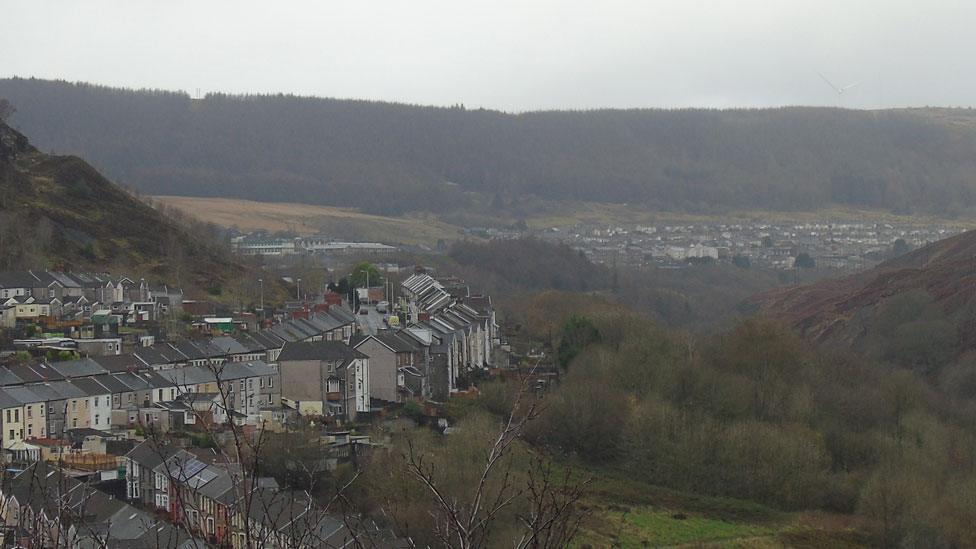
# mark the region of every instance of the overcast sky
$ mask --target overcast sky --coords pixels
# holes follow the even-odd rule
[[[133,87],[236,92],[273,92],[444,105],[456,104],[516,111],[554,108],[821,105],[855,107],[922,106],[972,106],[976,101],[976,2],[969,0],[728,0],[569,1],[505,0],[320,0],[234,1],[198,0],[4,0],[0,6],[0,76],[32,76]],[[821,72],[838,86],[861,82],[840,97],[818,76]]]

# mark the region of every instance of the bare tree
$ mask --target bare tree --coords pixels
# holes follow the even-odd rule
[[[423,486],[434,504],[430,512],[434,519],[434,535],[443,546],[469,549],[486,547],[502,512],[513,506],[526,507],[516,514],[519,532],[512,542],[516,548],[553,548],[567,546],[578,532],[580,522],[584,516],[577,507],[587,481],[575,482],[566,474],[560,481],[541,455],[536,454],[523,483],[518,480],[519,473],[511,456],[528,423],[537,417],[539,410],[538,400],[526,403],[531,375],[522,377],[511,410],[505,422],[488,447],[474,489],[466,498],[451,494],[442,486],[434,465],[423,457],[411,440],[404,458],[406,470]]]

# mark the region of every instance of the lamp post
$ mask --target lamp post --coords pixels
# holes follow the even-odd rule
[[[296,299],[301,300],[300,284],[302,280],[301,278],[297,278],[296,295]]]
[[[261,308],[262,317],[263,319],[264,313],[263,288],[263,278],[259,278],[258,280],[260,288],[260,310]]]

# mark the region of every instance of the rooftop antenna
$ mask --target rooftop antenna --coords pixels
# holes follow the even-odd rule
[[[857,86],[862,82],[858,81],[841,87],[839,87],[834,84],[825,76],[821,73],[818,72],[819,76],[823,79],[825,83],[831,87],[839,96],[841,96],[847,91]]]

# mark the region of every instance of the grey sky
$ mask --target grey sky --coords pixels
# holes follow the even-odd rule
[[[237,92],[279,92],[445,105],[456,103],[515,111],[547,108],[823,105],[858,107],[942,105],[967,107],[976,103],[976,31],[976,2],[959,0],[804,0],[622,1],[450,0],[242,1],[190,0],[5,0],[0,7],[0,76],[33,76],[134,87]],[[819,78],[820,71],[838,85],[862,82],[840,98]]]

